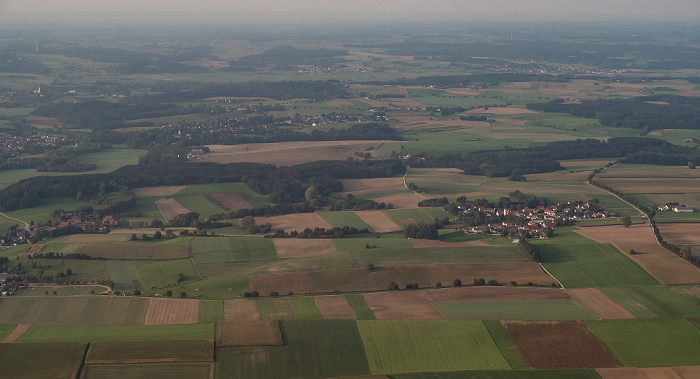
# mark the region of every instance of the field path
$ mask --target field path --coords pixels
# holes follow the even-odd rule
[[[408,168],[403,178],[404,187],[408,190],[424,198],[428,199],[428,196],[425,195],[415,191],[409,189],[407,185],[406,179],[408,174]]]
[[[13,343],[19,339],[24,333],[28,331],[31,326],[31,324],[18,324],[14,330],[4,338],[0,341],[0,343]]]
[[[22,220],[7,216],[6,214],[2,213],[0,213],[0,216],[7,218],[11,220],[17,221],[22,223],[24,224],[26,229],[28,230],[30,226],[27,222]]]

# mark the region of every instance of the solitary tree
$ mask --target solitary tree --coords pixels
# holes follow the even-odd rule
[[[625,215],[622,219],[621,221],[623,226],[627,228],[628,227],[633,224],[630,216],[629,215]]]
[[[459,279],[455,279],[453,282],[453,286],[457,287],[461,287],[462,285],[462,281]]]
[[[186,292],[184,292],[184,291],[180,293],[180,298],[186,298],[187,295]]]
[[[375,269],[375,265],[372,263],[368,263],[367,265],[367,269],[369,272],[373,272]]]
[[[170,297],[172,297],[172,293],[173,294],[171,290],[167,290],[165,294],[165,296]]]

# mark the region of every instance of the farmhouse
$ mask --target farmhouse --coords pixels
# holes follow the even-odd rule
[[[657,210],[660,211],[673,211],[679,213],[690,213],[694,212],[694,208],[693,207],[689,207],[682,204],[676,203],[669,203],[662,206],[657,206]]]

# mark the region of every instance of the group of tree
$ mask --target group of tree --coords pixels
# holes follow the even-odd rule
[[[441,219],[435,218],[432,222],[420,221],[417,223],[409,223],[404,226],[404,235],[406,238],[425,239],[437,240],[439,236],[438,230],[443,228],[451,222],[446,217]]]

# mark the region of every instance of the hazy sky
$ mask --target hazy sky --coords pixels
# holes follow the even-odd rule
[[[256,22],[265,20],[309,23],[360,20],[378,20],[423,19],[427,20],[520,19],[583,19],[618,18],[647,20],[662,19],[700,20],[700,0],[427,0],[204,0],[0,0],[0,23],[30,19],[60,21],[151,21],[156,22],[171,19],[179,21],[196,21],[209,19],[217,21],[229,20],[240,22]]]

